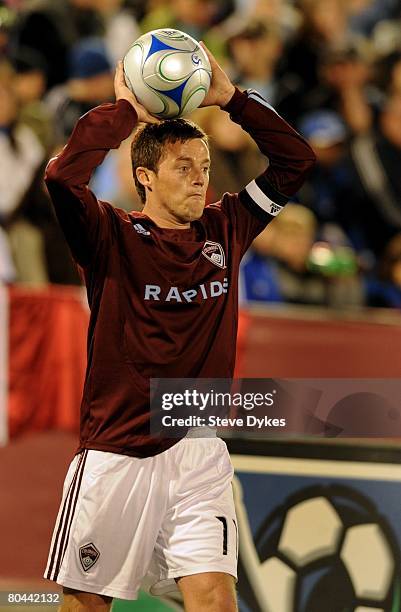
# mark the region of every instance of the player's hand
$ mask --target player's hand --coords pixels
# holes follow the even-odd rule
[[[139,122],[152,123],[158,123],[160,120],[149,113],[142,104],[139,103],[135,96],[127,86],[125,81],[123,65],[123,61],[119,61],[116,68],[114,83],[115,94],[116,100],[125,99],[131,104],[137,113]]]
[[[235,88],[227,75],[218,63],[212,54],[202,42],[199,43],[207,55],[212,69],[212,78],[209,90],[205,98],[200,106],[202,107],[216,105],[222,108],[229,102],[235,92]]]

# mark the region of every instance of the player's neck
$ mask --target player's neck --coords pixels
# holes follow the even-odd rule
[[[142,213],[148,216],[158,227],[168,229],[190,229],[190,222],[181,222],[177,219],[171,216],[168,212],[164,210],[154,206],[147,201],[144,206]]]

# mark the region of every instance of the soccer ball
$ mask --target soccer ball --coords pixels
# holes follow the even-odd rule
[[[338,485],[323,487],[309,487],[298,493],[267,517],[255,536],[256,551],[260,560],[258,571],[261,582],[265,588],[265,598],[270,612],[387,612],[400,608],[397,603],[401,585],[398,577],[399,569],[399,552],[395,544],[395,538],[385,517],[379,513],[372,501],[350,487]]]
[[[176,117],[191,112],[201,104],[208,91],[210,85],[212,72],[209,60],[206,54],[195,39],[183,32],[171,29],[160,29],[146,33],[134,42],[126,54],[123,62],[126,83],[138,100],[151,114],[164,119]]]

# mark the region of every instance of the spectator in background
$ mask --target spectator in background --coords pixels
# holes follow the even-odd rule
[[[141,22],[141,31],[146,32],[154,29],[163,28],[175,28],[185,32],[192,36],[197,40],[203,40],[211,51],[220,58],[224,55],[224,46],[219,31],[210,29],[229,14],[234,8],[233,0],[169,0],[171,1],[158,5],[154,10],[149,12]]]
[[[192,118],[208,133],[210,151],[213,162],[211,170],[207,202],[216,201],[225,191],[238,192],[256,176],[262,172],[265,164],[265,159],[259,151],[254,142],[248,134],[230,120],[228,115],[219,113],[219,108],[209,107],[194,112]]]
[[[347,143],[345,127],[340,118],[331,111],[317,112],[305,117],[300,126],[300,130],[310,143],[317,156],[318,163],[301,195],[303,199],[317,214],[320,222],[337,222],[346,233],[355,249],[361,253],[370,252],[375,259],[380,258],[389,240],[401,230],[401,175],[400,171],[401,151],[401,96],[394,95],[388,101],[380,113],[376,127],[368,132],[353,137]]]
[[[108,201],[118,208],[121,208],[129,212],[134,210],[141,211],[143,207],[132,180],[131,143],[132,138],[127,138],[120,146],[117,150],[110,151],[108,155],[101,165],[97,168],[91,182],[91,187],[100,200]]]
[[[75,263],[72,258],[64,236],[55,214],[44,180],[44,173],[48,158],[45,161],[36,174],[32,183],[25,195],[20,206],[20,214],[22,218],[40,233],[41,240],[39,246],[42,256],[48,282],[55,284],[74,285],[81,285],[82,281]],[[37,257],[36,253],[31,253],[31,257]],[[16,245],[16,248],[21,248],[21,245]]]
[[[347,125],[350,132],[354,134],[358,134],[366,132],[372,127],[374,115],[380,102],[379,98],[370,84],[371,72],[369,62],[365,53],[355,45],[347,45],[339,47],[328,47],[321,57],[319,65],[321,81],[319,85],[306,94],[303,104],[305,109],[311,110],[323,108],[329,108],[339,113]]]
[[[401,95],[401,49],[397,49],[392,52],[391,53],[381,57],[377,60],[374,73],[375,73],[375,77],[374,82],[379,92],[384,96],[385,94],[390,95],[397,94]]]
[[[397,19],[379,21],[374,27],[371,40],[377,53],[382,57],[395,51],[401,47],[401,31],[398,17]],[[401,7],[398,12],[401,14]]]
[[[198,40],[202,39],[206,31],[215,23],[219,10],[218,2],[215,0],[170,0],[169,2],[161,4],[147,14],[141,24],[141,29],[144,32],[162,27],[173,27],[184,31]]]
[[[59,142],[64,143],[71,133],[75,124],[79,117],[98,104],[111,100],[113,96],[113,80],[112,67],[104,44],[102,39],[91,38],[80,41],[72,47],[69,56],[69,70],[67,82],[53,89],[46,98],[46,102],[54,117],[57,134]]]
[[[311,304],[326,304],[326,286],[323,278],[308,271],[307,266],[308,257],[315,239],[317,225],[313,213],[301,205],[289,203],[277,218],[273,220],[269,226],[269,231],[265,230],[255,239],[250,250],[243,260],[241,271],[241,283],[242,297],[244,301],[282,302]]]
[[[401,230],[400,133],[401,57],[400,0],[133,0],[22,0],[12,5],[19,8],[11,10],[0,0],[0,53],[9,56],[13,69],[0,65],[0,82],[5,82],[8,93],[0,103],[4,111],[10,94],[17,112],[12,127],[2,127],[0,146],[10,145],[9,135],[26,125],[36,144],[22,155],[12,146],[1,159],[32,157],[38,140],[47,159],[54,145],[53,112],[56,116],[58,145],[63,144],[78,116],[96,104],[106,101],[112,93],[112,67],[139,34],[136,18],[141,18],[144,31],[160,27],[176,27],[204,40],[221,58],[227,39],[233,71],[240,87],[260,90],[283,117],[293,122],[301,118],[318,158],[318,165],[302,191],[301,198],[317,216],[319,238],[333,235],[327,227],[342,228],[358,252],[370,251],[380,261],[389,242]],[[37,250],[39,256],[26,257],[36,270],[45,269],[45,274],[21,273],[26,264],[16,261],[19,279],[48,278],[53,282],[79,282],[65,251],[65,244],[55,223],[41,179],[32,167],[27,180],[26,159],[18,164],[18,194],[0,185],[0,215],[15,252],[19,239],[18,228],[28,232],[23,251]],[[211,148],[215,163],[210,185],[216,197],[228,189],[241,189],[259,170],[263,158],[245,134],[225,125],[212,109],[203,109],[196,118],[211,135]],[[116,205],[128,211],[141,207],[125,177],[131,176],[130,163],[123,146],[116,155],[110,155],[95,176],[97,190]],[[370,50],[375,44],[380,55],[372,71]],[[0,169],[0,176],[8,174],[5,160]],[[280,267],[288,267],[281,259],[271,254]],[[366,46],[366,36],[372,38]]]
[[[235,22],[231,20],[231,30],[228,34],[227,45],[229,57],[233,63],[234,69],[233,80],[243,89],[251,88],[256,90],[269,101],[275,108],[283,94],[276,78],[276,67],[282,51],[282,45],[279,28],[274,25],[268,25],[262,21],[252,20],[245,22],[241,19]]]
[[[284,40],[290,39],[297,31],[301,24],[301,17],[299,12],[291,3],[286,0],[255,0],[249,9],[249,13],[253,18],[261,20],[268,24],[273,24],[280,29],[280,34]]]
[[[400,16],[400,7],[399,0],[348,0],[347,5],[349,20],[349,24],[352,31],[359,33],[367,37],[371,35],[377,23],[381,21],[396,18]]]
[[[215,24],[222,15],[221,10],[222,6],[229,4],[225,1],[219,2],[215,0],[171,0],[170,4],[172,8],[177,28],[186,32],[198,40],[201,40],[209,28]],[[232,8],[232,2],[230,2],[228,7]]]
[[[27,126],[18,121],[18,109],[12,81],[0,82],[0,224],[6,228],[17,273],[17,279],[22,282],[38,283],[47,282],[47,277],[43,240],[40,230],[25,219],[20,208],[24,197],[30,187],[43,160],[45,152],[34,132]]]
[[[0,0],[0,57],[6,57],[9,47],[10,33],[17,18],[17,13],[9,6],[5,4],[4,0]]]
[[[349,233],[354,236],[358,235],[368,248],[372,250],[376,257],[380,258],[389,240],[401,230],[401,98],[400,94],[394,94],[387,101],[380,115],[377,129],[364,135],[356,137],[351,144],[351,161],[354,174],[352,181],[353,189],[347,202],[344,197],[338,201],[338,208],[342,214],[343,223],[347,223]]]
[[[105,31],[104,36],[104,41],[113,67],[121,59],[135,40],[139,37],[141,33],[133,10],[126,6],[124,0],[96,0],[92,6],[98,10],[103,22]]]
[[[133,174],[131,156],[131,139],[128,139],[122,143],[116,153],[116,168],[118,188],[113,201],[114,205],[127,211],[137,210],[138,211],[142,211],[143,205],[135,188],[134,187],[132,179]]]
[[[313,253],[317,230],[317,221],[312,212],[299,204],[290,203],[269,226],[269,232],[263,231],[253,243],[251,249],[244,258],[241,270],[241,295],[243,301],[279,302],[340,307],[360,305],[362,301],[362,292],[360,283],[354,266],[340,272],[340,268],[330,270],[323,265],[315,265]],[[334,256],[334,252],[324,246],[328,256]],[[316,249],[323,249],[320,245],[316,244]]]
[[[12,62],[15,73],[13,80],[15,94],[18,102],[19,112],[19,120],[24,124],[28,125],[35,133],[42,145],[48,153],[53,145],[54,135],[54,127],[51,113],[42,99],[46,90],[46,59],[33,49],[21,47],[16,52],[12,58]]]
[[[378,267],[378,274],[376,278],[372,277],[368,278],[366,283],[367,299],[367,305],[375,307],[386,307],[401,308],[401,233],[395,235],[386,247]]]
[[[302,17],[302,24],[297,35],[289,44],[284,54],[284,59],[281,71],[290,79],[294,90],[294,94],[286,109],[285,117],[293,121],[312,108],[307,103],[307,97],[309,93],[319,87],[321,78],[319,66],[322,54],[330,47],[338,48],[344,47],[355,41],[355,35],[351,34],[348,25],[348,18],[345,0],[299,0],[299,6]]]
[[[339,114],[331,110],[319,110],[305,115],[299,125],[300,132],[306,138],[316,154],[317,162],[313,171],[300,194],[301,200],[314,211],[320,224],[339,221],[337,217],[337,206],[339,198],[349,190],[352,177],[347,156],[348,149],[347,145],[348,137],[347,127]]]
[[[68,77],[68,58],[70,47],[83,37],[94,36],[101,36],[104,32],[104,27],[100,16],[96,9],[96,0],[27,0],[22,4],[12,38],[12,51],[16,51],[21,47],[27,47],[34,50],[47,60],[47,71],[46,80],[48,89],[65,82]]]
[[[275,240],[274,236],[276,228],[274,220],[269,225],[269,229],[262,232],[259,235],[253,242],[250,248],[245,255],[241,264],[239,282],[239,295],[240,303],[245,304],[248,302],[257,301],[267,303],[282,303],[284,300],[280,285],[279,275],[274,257],[275,252],[274,245]]]

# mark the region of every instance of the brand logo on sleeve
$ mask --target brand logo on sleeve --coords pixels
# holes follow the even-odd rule
[[[79,548],[79,557],[82,567],[85,572],[89,570],[94,566],[98,559],[100,555],[100,553],[93,543],[89,543]]]
[[[273,202],[272,202],[270,206],[270,215],[271,213],[274,217],[275,216],[281,211],[283,207]]]
[[[222,246],[218,243],[209,240],[204,243],[202,253],[209,261],[218,267],[225,269],[226,267],[225,258],[225,254]]]
[[[138,224],[133,224],[133,226],[137,233],[148,236],[149,234],[150,236],[150,232],[144,228],[141,224],[137,223]]]

